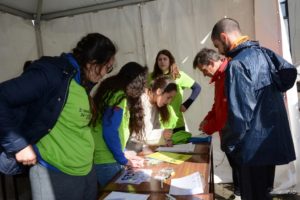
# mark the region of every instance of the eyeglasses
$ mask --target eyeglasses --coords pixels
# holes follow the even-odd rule
[[[108,74],[112,72],[114,67],[113,65],[107,65],[105,66],[106,68],[106,73]]]

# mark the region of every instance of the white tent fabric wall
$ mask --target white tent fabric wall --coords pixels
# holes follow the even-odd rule
[[[299,38],[300,30],[300,21],[298,20],[300,15],[299,11],[300,9],[300,1],[296,0],[289,0],[288,2],[289,12],[290,36],[290,40],[292,48],[292,52],[293,60],[294,64],[298,66],[298,70],[299,69],[300,61],[300,36]],[[296,89],[296,85],[294,89],[288,92],[288,98],[289,96],[294,97],[288,100],[293,103],[289,104],[289,105],[291,116],[293,116],[292,121],[295,128],[293,132],[294,132],[295,149],[296,149],[297,157],[298,158],[296,164],[296,175],[295,177],[297,182],[296,184],[296,188],[295,188],[298,193],[300,193],[300,164],[299,160],[300,152],[300,134],[299,136],[300,128],[300,120],[299,103],[299,99],[295,97]],[[299,79],[299,74],[298,76],[298,81]]]
[[[300,65],[300,36],[299,38],[300,30],[300,21],[298,20],[300,16],[300,11],[299,13],[300,7],[300,1],[298,0],[288,0],[288,9],[289,15],[290,33],[290,39],[292,50],[292,55],[294,63],[298,66]]]
[[[204,47],[213,47],[210,38],[210,32],[215,22],[224,16],[228,16],[239,19],[245,26],[246,31],[252,36],[254,35],[253,8],[253,2],[245,0],[233,1],[222,1],[216,0],[212,1],[184,0],[186,1],[163,0],[150,2],[143,6],[142,11],[142,19],[144,30],[144,34],[146,49],[147,63],[151,68],[154,64],[156,55],[158,51],[165,48],[171,51],[174,56],[179,67],[202,85],[202,91],[199,97],[186,114],[186,121],[191,132],[197,133],[200,121],[211,107],[213,98],[213,88],[208,84],[209,79],[203,77],[201,73],[193,70],[192,65],[194,57],[199,50]],[[249,10],[241,12],[244,5]],[[236,12],[231,12],[232,7]],[[209,11],[209,14],[203,14]]]
[[[138,5],[128,6],[62,18],[41,22],[41,29],[44,54],[52,56],[68,51],[75,46],[77,41],[88,32],[99,32],[107,36],[118,45],[117,62],[119,67],[129,61],[134,61],[148,65],[151,71],[153,67],[155,57],[158,51],[164,48],[168,49],[173,53],[180,68],[201,84],[202,91],[199,97],[185,115],[190,131],[194,134],[198,133],[198,126],[201,120],[211,108],[213,100],[213,86],[208,84],[209,80],[192,69],[192,62],[195,55],[203,46],[213,48],[210,39],[210,32],[216,21],[225,16],[235,18],[240,22],[243,32],[253,38],[256,28],[256,39],[260,39],[259,30],[269,39],[267,32],[273,33],[271,23],[259,23],[272,12],[264,12],[263,18],[261,14],[263,10],[256,9],[257,5],[264,4],[264,10],[270,10],[276,1],[265,1],[233,0],[157,0]],[[30,21],[9,15],[0,13],[0,57],[2,62],[0,80],[3,81],[17,75],[21,72],[20,68],[25,60],[31,59],[36,57],[35,33]],[[231,174],[226,158],[223,162],[224,153],[220,151],[218,134],[214,134],[213,145],[214,150],[215,176],[217,182],[231,182]],[[276,39],[267,43],[272,45]],[[10,26],[14,23],[19,27]],[[258,23],[263,25],[259,28]]]
[[[259,40],[261,45],[272,49],[280,55],[290,62],[292,62],[291,57],[288,40],[287,33],[283,20],[282,15],[278,1],[263,1],[255,0],[255,31],[256,39]],[[295,188],[300,193],[299,186],[299,171],[299,159],[286,165],[277,166],[276,169],[274,189],[273,193],[284,193],[293,192]],[[300,154],[299,144],[300,146],[299,137],[300,126],[299,122],[298,99],[296,85],[287,92],[287,100],[290,123],[293,136],[296,153],[297,158]],[[272,11],[266,14],[266,10]],[[294,188],[295,184],[298,187]],[[294,168],[296,164],[297,169]]]
[[[19,17],[4,13],[0,13],[0,55],[1,65],[0,82],[14,77],[18,75],[22,72],[22,68],[25,61],[28,60],[36,59],[37,55],[37,50],[35,38],[35,34],[33,26],[31,20],[25,20]]]
[[[125,7],[106,10],[95,13],[90,13],[69,17],[60,18],[49,21],[43,22],[41,27],[42,33],[42,37],[45,55],[56,55],[63,51],[69,51],[75,46],[77,41],[83,36],[90,32],[98,32],[103,34],[110,38],[118,47],[118,52],[116,56],[118,65],[121,66],[130,61],[135,61],[144,64],[144,56],[141,36],[141,30],[139,24],[139,10],[138,6],[127,6]],[[114,70],[118,72],[118,69]]]

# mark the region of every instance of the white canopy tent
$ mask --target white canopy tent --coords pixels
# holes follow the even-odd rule
[[[243,32],[254,39],[259,40],[261,44],[274,50],[288,59],[289,49],[286,45],[288,40],[282,36],[286,33],[282,29],[278,0],[261,1],[257,0],[75,0],[40,0],[36,1],[30,0],[0,0],[0,50],[1,69],[0,82],[16,76],[21,73],[23,64],[27,60],[37,59],[41,55],[55,56],[61,53],[70,51],[81,37],[90,32],[99,32],[109,37],[118,46],[117,61],[119,67],[129,61],[136,61],[142,64],[146,64],[152,70],[157,52],[164,48],[168,49],[173,53],[180,68],[201,84],[202,88],[201,94],[185,115],[189,130],[193,133],[198,133],[198,125],[211,107],[213,99],[213,86],[208,84],[208,79],[204,78],[200,73],[193,70],[192,65],[193,58],[202,47],[213,47],[210,38],[210,32],[216,21],[225,16],[231,17],[239,21]],[[276,176],[276,187],[282,191],[298,185],[297,191],[300,192],[300,165],[298,161],[278,168]],[[226,158],[223,162],[224,153],[220,152],[218,134],[214,135],[215,181],[224,182],[232,181]],[[300,155],[299,138],[296,133],[300,133],[299,122],[298,101],[295,97],[296,87],[288,91],[288,106],[297,155]],[[299,6],[296,0],[292,1]]]

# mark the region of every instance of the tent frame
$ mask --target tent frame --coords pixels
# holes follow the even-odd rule
[[[102,10],[131,5],[142,3],[145,3],[151,1],[155,1],[153,0],[121,0],[123,1],[117,0],[113,1],[104,3],[100,3],[84,7],[55,12],[50,13],[42,14],[41,9],[43,5],[43,0],[38,0],[36,13],[30,13],[26,12],[0,4],[0,11],[1,11],[14,15],[27,19],[32,20],[36,20],[38,16],[39,20],[51,20],[57,18],[76,15],[91,12],[96,12]]]

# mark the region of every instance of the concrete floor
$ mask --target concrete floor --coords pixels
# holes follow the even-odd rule
[[[233,188],[232,184],[228,183],[230,184],[215,184],[215,199],[218,200],[240,200],[240,198],[234,196],[233,193]],[[300,200],[300,195],[294,194],[286,194],[284,195],[277,195],[273,197],[273,200]]]

